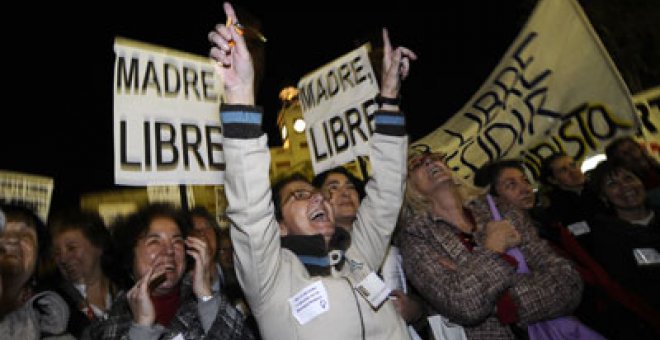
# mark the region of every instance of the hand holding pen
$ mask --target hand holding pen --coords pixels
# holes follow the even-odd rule
[[[252,59],[243,35],[244,31],[243,26],[239,25],[236,14],[232,6],[228,3],[224,3],[223,7],[227,18],[227,24],[220,24],[216,25],[215,29],[209,33],[208,38],[212,45],[210,52],[210,57],[216,61],[216,71],[220,76],[224,85],[224,90],[225,102],[231,104],[254,105],[254,69]]]

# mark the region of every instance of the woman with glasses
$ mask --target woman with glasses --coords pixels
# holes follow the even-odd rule
[[[386,291],[374,272],[383,260],[401,203],[405,176],[405,151],[407,143],[404,127],[404,118],[397,104],[400,80],[408,75],[409,59],[416,59],[415,53],[405,48],[392,48],[386,31],[383,32],[384,50],[381,96],[387,98],[375,114],[375,132],[370,138],[370,155],[374,173],[366,188],[368,194],[359,209],[353,235],[336,226],[334,212],[327,200],[300,174],[279,181],[271,188],[269,177],[270,156],[266,136],[261,129],[261,111],[254,105],[253,66],[243,38],[231,23],[237,22],[231,5],[224,4],[229,25],[218,25],[208,38],[214,44],[210,54],[217,62],[217,69],[224,80],[226,103],[220,108],[224,131],[224,148],[226,164],[225,187],[228,203],[227,215],[232,221],[231,234],[234,247],[237,274],[258,324],[263,339],[409,339],[405,323],[397,313]]]
[[[489,206],[482,198],[475,199],[468,203],[466,184],[459,182],[445,163],[443,154],[435,153],[427,147],[415,146],[408,153],[408,176],[404,205],[401,216],[400,247],[404,261],[404,268],[408,278],[432,310],[429,314],[440,314],[451,322],[462,325],[468,339],[514,339],[518,335],[527,337],[527,324],[568,314],[579,302],[582,290],[582,283],[578,274],[568,261],[553,254],[552,250],[538,238],[530,221],[517,210],[501,202],[496,202],[503,219],[492,218]],[[524,256],[529,270],[528,274],[517,274],[520,262],[506,252],[516,246]]]

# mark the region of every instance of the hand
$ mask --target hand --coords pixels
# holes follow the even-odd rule
[[[422,313],[422,308],[420,303],[416,300],[411,298],[400,290],[393,290],[390,295],[396,298],[392,300],[398,313],[402,316],[406,323],[411,323],[417,320],[421,317]]]
[[[191,236],[187,237],[185,242],[187,247],[186,253],[191,256],[192,256],[195,261],[192,277],[193,285],[192,285],[194,294],[199,298],[212,295],[211,286],[211,274],[208,269],[212,256],[209,252],[206,242],[199,238]]]
[[[511,223],[507,220],[502,220],[500,221],[490,221],[486,226],[486,239],[484,244],[486,248],[499,253],[504,253],[507,249],[520,245],[521,237],[519,233]]]
[[[236,23],[238,23],[238,19],[231,5],[225,2],[223,5],[225,13],[228,19],[229,27],[223,24],[216,25],[215,29],[209,33],[208,38],[213,45],[210,51],[210,55],[216,62],[216,71],[220,76],[223,82],[225,99],[228,104],[235,104],[254,105],[254,69],[252,59],[244,38],[240,32],[236,29]]]
[[[126,294],[127,298],[133,317],[134,322],[141,325],[150,326],[155,322],[156,314],[154,306],[150,296],[151,291],[165,279],[165,270],[155,272],[155,265],[141,278],[134,285]]]
[[[399,95],[400,85],[400,81],[405,79],[408,76],[410,68],[410,60],[416,60],[417,56],[414,52],[407,48],[400,46],[393,50],[389,37],[387,29],[383,28],[383,61],[382,65],[381,96],[391,98],[397,98]]]

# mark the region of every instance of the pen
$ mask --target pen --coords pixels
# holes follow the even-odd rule
[[[235,28],[237,27],[235,26],[237,25],[233,25],[232,21],[232,18],[227,16],[226,27],[231,28],[232,26],[232,24],[234,27],[234,29],[236,29],[237,33],[239,33],[241,36],[243,33],[243,31]],[[231,39],[228,43],[230,47],[231,47],[235,46],[235,42],[232,40]]]
[[[263,43],[267,42],[267,38],[260,32],[257,30],[253,28],[244,26],[238,22],[234,23],[233,23],[231,18],[229,17],[228,17],[226,22],[226,26],[229,27],[233,26],[233,27],[239,35],[244,35],[246,30],[248,30],[255,34]],[[234,46],[234,42],[230,40],[230,46]]]

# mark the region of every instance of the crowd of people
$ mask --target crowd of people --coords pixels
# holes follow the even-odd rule
[[[546,339],[660,339],[660,166],[629,137],[617,139],[607,147],[607,160],[585,175],[571,156],[557,152],[544,160],[540,177],[544,190],[535,190],[521,160],[506,159],[486,164],[475,173],[473,184],[456,177],[446,163],[446,155],[421,144],[408,146],[404,115],[400,108],[400,89],[417,57],[409,48],[392,46],[387,31],[383,29],[383,55],[378,110],[374,114],[375,131],[369,144],[372,175],[364,182],[342,167],[328,170],[311,179],[296,173],[272,182],[269,177],[270,155],[262,125],[262,109],[255,104],[253,63],[231,4],[224,4],[228,24],[218,24],[207,36],[212,45],[210,53],[224,82],[224,101],[220,109],[224,137],[226,213],[231,223],[230,230],[221,230],[214,216],[201,207],[187,211],[165,204],[150,204],[106,226],[97,214],[78,210],[55,212],[46,224],[28,208],[10,204],[0,205],[0,337],[15,339],[434,339],[448,326],[454,339],[542,339],[544,330],[557,327]]]

